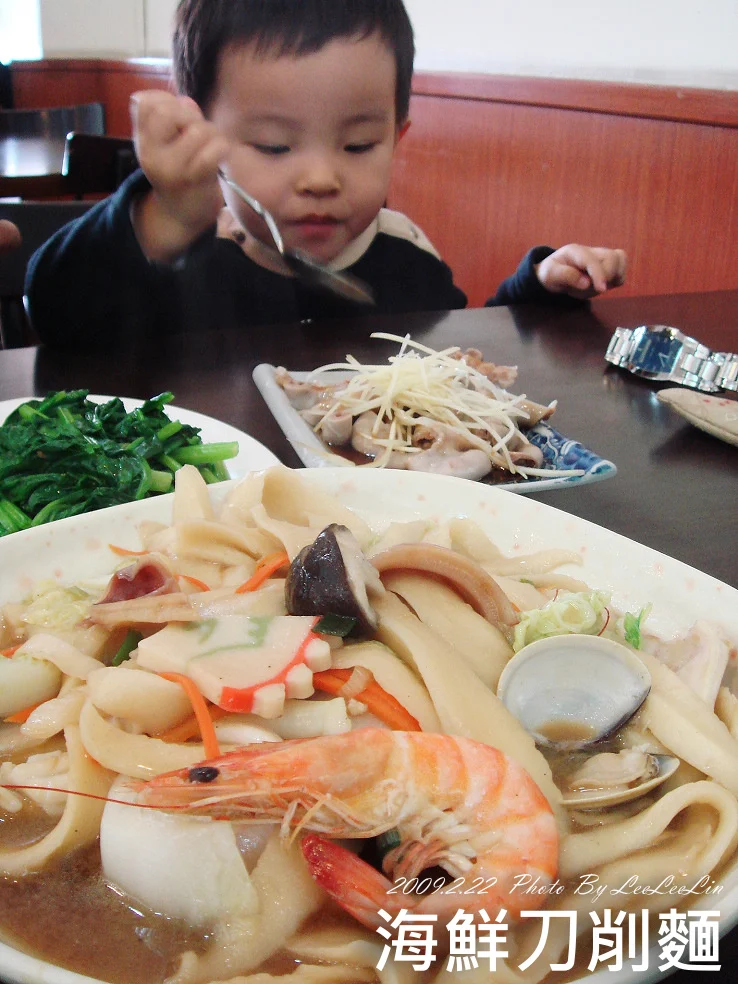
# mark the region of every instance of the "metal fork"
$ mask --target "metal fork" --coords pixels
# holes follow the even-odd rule
[[[272,215],[263,205],[229,177],[220,167],[218,173],[221,179],[258,215],[264,220],[278,252],[293,274],[301,281],[310,286],[364,305],[375,305],[374,297],[370,287],[359,279],[343,272],[333,270],[301,250],[286,247],[278,227]]]

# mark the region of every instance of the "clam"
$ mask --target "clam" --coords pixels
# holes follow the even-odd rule
[[[508,662],[500,677],[497,694],[508,709],[540,745],[561,750],[584,748],[602,740],[615,732],[633,716],[648,696],[651,684],[650,674],[644,664],[632,650],[614,641],[595,636],[568,634],[539,640],[526,646]]]
[[[580,767],[570,774],[562,785],[562,801],[565,806],[587,810],[605,808],[634,800],[646,794],[664,782],[675,773],[680,764],[680,759],[670,755],[653,754],[637,749],[624,749],[617,752],[601,752],[588,757]]]

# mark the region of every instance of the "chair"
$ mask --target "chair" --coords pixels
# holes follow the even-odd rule
[[[138,166],[133,140],[100,135],[92,135],[74,131],[67,135],[62,168],[62,173],[68,185],[70,193],[80,197],[87,194],[111,194]]]
[[[11,71],[9,66],[0,62],[0,108],[5,109],[13,109],[13,97],[12,76]]]
[[[87,104],[59,107],[31,109],[0,109],[0,138],[7,137],[23,138],[38,137],[63,140],[70,131],[76,131],[94,134],[105,134],[105,116],[103,103],[96,102]]]
[[[24,283],[27,265],[32,254],[62,226],[84,214],[95,202],[61,201],[57,202],[0,202],[0,219],[9,219],[20,229],[23,244],[11,251],[0,255],[0,340],[2,348],[13,348],[37,343],[27,315],[24,300]]]
[[[105,115],[102,103],[90,103],[81,105],[49,108],[0,110],[0,197],[20,197],[31,201],[40,199],[57,200],[66,195],[65,180],[61,174],[66,136],[71,131],[101,134],[105,133]]]

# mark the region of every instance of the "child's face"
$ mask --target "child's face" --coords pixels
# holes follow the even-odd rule
[[[388,46],[376,35],[365,40],[334,40],[318,52],[301,56],[257,56],[251,46],[238,46],[225,51],[220,62],[215,96],[208,115],[219,128],[234,140],[235,148],[227,161],[231,176],[273,214],[287,245],[305,250],[320,260],[330,261],[368,226],[385,202],[398,130],[395,109],[395,59]],[[265,242],[272,243],[262,222],[233,195],[226,196],[229,206],[253,235]]]

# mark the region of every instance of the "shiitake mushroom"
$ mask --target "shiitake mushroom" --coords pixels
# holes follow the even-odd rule
[[[322,531],[312,543],[303,548],[291,563],[285,583],[285,596],[287,612],[293,615],[332,615],[356,619],[352,634],[368,634],[376,630],[378,619],[369,599],[370,592],[380,593],[384,591],[378,572],[364,555],[359,543],[348,528],[339,524],[331,524]]]

